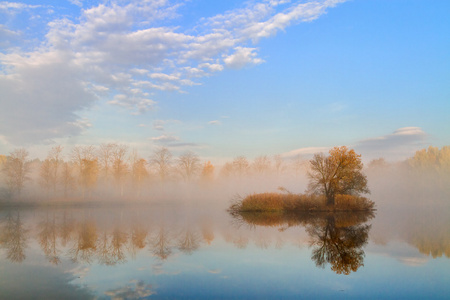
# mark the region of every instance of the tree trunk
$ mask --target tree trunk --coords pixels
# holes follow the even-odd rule
[[[328,193],[330,194],[326,195],[327,200],[326,204],[328,205],[326,206],[334,206],[335,204],[335,197],[334,193]]]

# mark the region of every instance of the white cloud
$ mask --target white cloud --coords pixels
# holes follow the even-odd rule
[[[3,1],[1,2],[0,3],[0,10],[20,10],[32,8],[38,8],[43,6],[41,5],[31,5],[17,2],[13,2]]]
[[[69,2],[77,6],[82,7],[83,5],[82,0],[69,0]]]
[[[212,120],[214,121],[209,121],[208,124],[213,125],[219,125],[222,123],[218,120]]]
[[[224,70],[224,66],[236,68],[263,63],[262,59],[257,57],[256,48],[248,47],[249,43],[274,34],[297,21],[307,21],[319,17],[326,9],[342,1],[325,0],[302,3],[285,1],[261,0],[241,9],[232,10],[208,19],[201,19],[195,29],[167,26],[169,20],[175,20],[180,4],[165,0],[153,1],[132,1],[123,0],[107,2],[81,10],[80,18],[59,18],[48,23],[48,31],[40,45],[30,52],[22,51],[0,54],[0,97],[2,104],[0,129],[8,141],[20,144],[26,142],[34,143],[54,138],[79,134],[81,129],[74,125],[83,111],[90,108],[97,101],[105,101],[111,104],[126,108],[133,114],[141,114],[152,109],[157,102],[149,97],[150,93],[169,91],[183,92],[184,87],[198,85],[197,79]],[[6,11],[36,8],[42,6],[2,1],[0,5],[0,10]],[[0,25],[0,37],[11,37],[7,40],[1,39],[8,47],[13,46],[15,31]],[[75,5],[86,6],[86,2],[79,0],[71,0]],[[162,19],[165,26],[157,26]]]
[[[107,102],[110,104],[117,105],[128,109],[133,110],[133,114],[141,114],[147,111],[152,109],[156,104],[156,102],[152,100],[147,98],[147,94],[143,93],[142,94],[142,90],[130,89],[127,94],[121,94],[114,96],[113,100]]]
[[[250,64],[259,64],[265,62],[261,59],[256,57],[258,55],[253,51],[257,50],[253,48],[236,47],[234,53],[224,58],[225,65],[231,68],[238,69]]]
[[[197,66],[200,68],[207,68],[209,71],[214,72],[218,72],[223,70],[224,69],[223,65],[219,64],[216,64],[204,63]]]
[[[164,131],[165,129],[165,125],[176,124],[181,124],[181,121],[172,119],[168,120],[155,120],[153,123],[153,127],[155,130]]]
[[[151,77],[149,78],[160,80],[167,80],[172,81],[179,80],[179,77],[174,75],[169,75],[162,73],[154,73],[149,75]]]
[[[168,143],[178,141],[180,140],[180,138],[176,136],[166,135],[162,135],[158,137],[152,137],[151,140],[155,142],[162,143]]]
[[[126,299],[139,299],[146,298],[154,294],[155,294],[151,284],[146,284],[142,281],[134,280],[129,282],[133,285],[128,285],[124,287],[106,291],[105,295],[110,297],[115,300]]]

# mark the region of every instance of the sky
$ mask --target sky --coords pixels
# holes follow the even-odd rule
[[[445,0],[303,0],[262,0],[236,1],[185,0],[107,1],[81,0],[0,2],[0,153],[5,154],[19,147],[26,147],[32,156],[44,158],[51,146],[64,145],[67,151],[75,145],[97,145],[110,142],[125,143],[145,157],[161,146],[168,147],[176,156],[188,150],[197,153],[205,160],[222,161],[243,155],[251,159],[257,156],[281,154],[285,158],[309,155],[343,145],[353,148],[366,160],[381,157],[391,160],[405,159],[424,147],[450,145],[450,2]]]

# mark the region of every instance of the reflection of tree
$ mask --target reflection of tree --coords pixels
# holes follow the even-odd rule
[[[127,241],[127,234],[119,229],[121,227],[117,227],[113,230],[111,243],[112,255],[113,258],[116,263],[120,262],[124,262],[125,260],[124,248]]]
[[[200,236],[195,232],[193,232],[189,227],[181,236],[178,241],[178,248],[183,252],[187,254],[191,254],[200,247]]]
[[[124,251],[124,247],[127,241],[127,234],[118,227],[115,227],[110,237],[106,231],[101,234],[97,244],[97,256],[100,264],[113,265],[124,262],[126,258]]]
[[[213,230],[212,230],[210,222],[208,222],[202,225],[202,235],[205,242],[209,245],[211,245],[211,243],[214,239],[215,238]]]
[[[370,225],[363,225],[368,221],[375,216],[372,212],[336,213],[329,213],[325,214],[317,213],[271,213],[267,212],[261,213],[250,213],[238,213],[232,214],[234,218],[234,225],[238,227],[245,225],[251,228],[258,226],[271,227],[279,227],[278,231],[282,232],[293,226],[304,226],[311,239],[312,253],[312,259],[318,267],[325,267],[326,263],[331,263],[331,269],[339,274],[349,274],[358,270],[359,267],[363,265],[364,253],[362,248],[367,242]],[[237,248],[246,248],[249,239],[241,234],[229,240],[235,244]],[[267,248],[270,243],[263,235],[259,235],[255,242],[258,247],[263,248]],[[282,247],[284,241],[279,237],[275,244],[276,247]]]
[[[72,260],[72,261],[76,262],[80,260],[84,262],[91,263],[92,262],[92,258],[95,253],[97,248],[96,244],[97,240],[97,228],[95,223],[91,221],[86,221],[80,225],[76,234],[77,234],[75,243],[71,249],[69,250],[69,254]]]
[[[105,230],[100,236],[97,245],[97,256],[100,264],[107,265],[113,265],[115,264],[111,254],[109,238],[107,233]]]
[[[249,238],[245,236],[241,235],[240,235],[233,239],[233,244],[240,249],[245,249],[247,246],[249,242]]]
[[[259,248],[263,249],[267,249],[270,245],[271,243],[267,236],[263,234],[260,234],[256,237],[255,241],[255,245]]]
[[[307,226],[307,231],[311,238],[311,246],[313,246],[312,259],[318,267],[324,268],[327,263],[331,263],[331,269],[338,274],[342,274],[349,275],[352,271],[356,272],[360,266],[363,266],[364,252],[362,248],[367,242],[370,225],[355,225],[344,227],[337,227],[334,215],[328,215],[325,219],[321,219]]]
[[[131,237],[129,242],[130,244],[130,251],[132,256],[135,257],[137,251],[143,249],[146,245],[146,238],[148,234],[148,231],[143,227],[139,224],[134,224],[131,230]]]
[[[64,248],[70,239],[72,233],[74,229],[74,223],[72,219],[71,219],[67,216],[67,212],[65,211],[63,215],[62,222],[60,226],[60,232],[59,232],[61,239],[61,243]]]
[[[57,248],[57,230],[56,219],[54,213],[52,218],[49,217],[47,213],[46,219],[38,224],[39,232],[38,236],[39,238],[39,243],[47,259],[53,264],[60,264],[59,251]]]
[[[154,255],[161,259],[161,260],[165,260],[170,256],[172,252],[171,245],[171,239],[169,231],[163,226],[161,226],[155,237],[151,242],[151,247],[153,255]]]
[[[0,246],[6,250],[7,259],[14,262],[22,262],[26,258],[24,250],[27,246],[27,239],[26,235],[27,231],[24,226],[20,218],[20,214],[18,212],[15,218],[12,214],[8,214],[4,222],[5,223],[0,233]]]

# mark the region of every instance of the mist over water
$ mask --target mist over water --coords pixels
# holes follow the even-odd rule
[[[234,199],[254,193],[272,192],[285,193],[304,193],[308,186],[308,162],[303,160],[300,168],[288,159],[283,159],[283,168],[277,170],[273,161],[263,172],[258,172],[254,161],[249,162],[244,172],[239,172],[236,165],[215,166],[214,171],[207,176],[200,166],[208,166],[198,162],[199,168],[188,181],[177,164],[173,164],[169,175],[163,181],[154,165],[145,165],[148,175],[138,186],[133,180],[132,167],[122,178],[102,177],[100,167],[94,185],[83,185],[81,173],[73,169],[73,185],[66,195],[60,181],[56,181],[56,188],[42,183],[42,162],[34,161],[20,195],[8,192],[8,185],[2,185],[3,196],[0,211],[0,298],[17,299],[30,298],[32,294],[47,298],[86,299],[170,298],[253,297],[314,297],[318,295],[322,298],[388,298],[400,294],[409,298],[445,298],[450,291],[448,287],[450,260],[450,215],[448,173],[414,168],[410,161],[388,164],[372,162],[363,168],[371,194],[365,195],[375,202],[375,212],[315,213],[310,212],[289,214],[268,213],[231,215],[226,211]],[[396,281],[395,291],[381,288]]]

